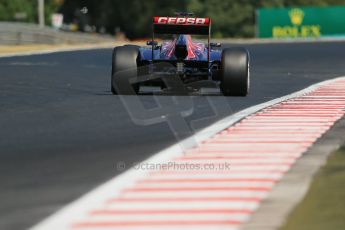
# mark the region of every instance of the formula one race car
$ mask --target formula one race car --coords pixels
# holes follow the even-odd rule
[[[141,86],[157,86],[164,90],[168,90],[175,87],[186,88],[185,86],[199,81],[212,81],[218,84],[222,93],[226,96],[246,96],[249,91],[249,52],[244,48],[228,48],[221,50],[214,48],[222,46],[218,43],[210,43],[211,19],[194,17],[188,13],[180,13],[175,17],[154,17],[153,22],[153,33],[152,40],[147,42],[148,47],[140,47],[133,45],[126,45],[114,48],[112,59],[112,71],[111,90],[113,94],[130,95],[138,94]],[[173,35],[173,40],[168,42],[164,41],[159,45],[155,38],[155,34],[168,35]],[[191,35],[208,35],[208,40],[207,44],[196,42],[192,40]]]

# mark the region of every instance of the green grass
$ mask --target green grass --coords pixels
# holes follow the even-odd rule
[[[326,165],[321,168],[316,175],[306,196],[298,206],[293,211],[288,218],[286,223],[279,229],[282,230],[345,230],[345,145],[337,151],[332,153],[329,158]]]

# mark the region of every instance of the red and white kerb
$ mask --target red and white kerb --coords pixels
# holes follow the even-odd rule
[[[274,186],[303,154],[310,147],[345,114],[345,78],[340,78],[320,85],[308,92],[265,108],[204,141],[197,147],[187,150],[185,154],[169,156],[165,161],[180,165],[198,165],[203,167],[184,169],[164,169],[141,172],[132,179],[130,184],[127,178],[121,182],[121,178],[116,181],[122,186],[116,187],[116,183],[108,184],[101,190],[97,191],[97,198],[90,199],[80,207],[74,206],[62,218],[58,218],[34,230],[56,229],[65,230],[116,230],[158,230],[162,229],[179,230],[201,229],[236,230],[258,209],[262,200],[266,198]],[[224,167],[207,169],[206,166],[230,164],[230,169]]]

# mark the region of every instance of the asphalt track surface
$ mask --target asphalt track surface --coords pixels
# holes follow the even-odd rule
[[[0,229],[26,229],[107,180],[122,172],[116,168],[117,162],[123,162],[128,167],[175,143],[177,140],[166,122],[143,126],[135,124],[119,98],[111,95],[109,90],[111,49],[77,51],[19,57],[0,58]],[[314,83],[340,76],[345,75],[345,42],[340,42],[328,43],[263,44],[245,45],[251,53],[251,95],[245,98],[227,98],[222,113],[215,115],[210,103],[205,97],[196,96],[181,98],[193,101],[193,113],[187,118],[187,122],[205,118],[199,128],[204,127],[221,118],[243,109],[302,89]],[[152,95],[140,97],[147,108],[154,108],[156,104]],[[214,103],[223,103],[224,97],[211,97]],[[184,133],[179,136],[186,137],[191,133]]]

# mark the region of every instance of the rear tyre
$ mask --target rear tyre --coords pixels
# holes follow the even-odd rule
[[[112,67],[111,86],[111,90],[114,95],[118,94],[127,95],[136,95],[139,91],[139,84],[137,83],[133,84],[129,84],[129,79],[135,78],[138,74],[137,59],[139,55],[139,48],[132,46],[122,46],[120,47],[115,47],[113,51],[112,58]]]
[[[249,52],[244,48],[237,47],[235,48],[228,48],[223,50],[221,60],[221,69],[220,84],[220,88],[222,92],[225,96],[246,96],[249,92],[250,79],[249,66]]]

